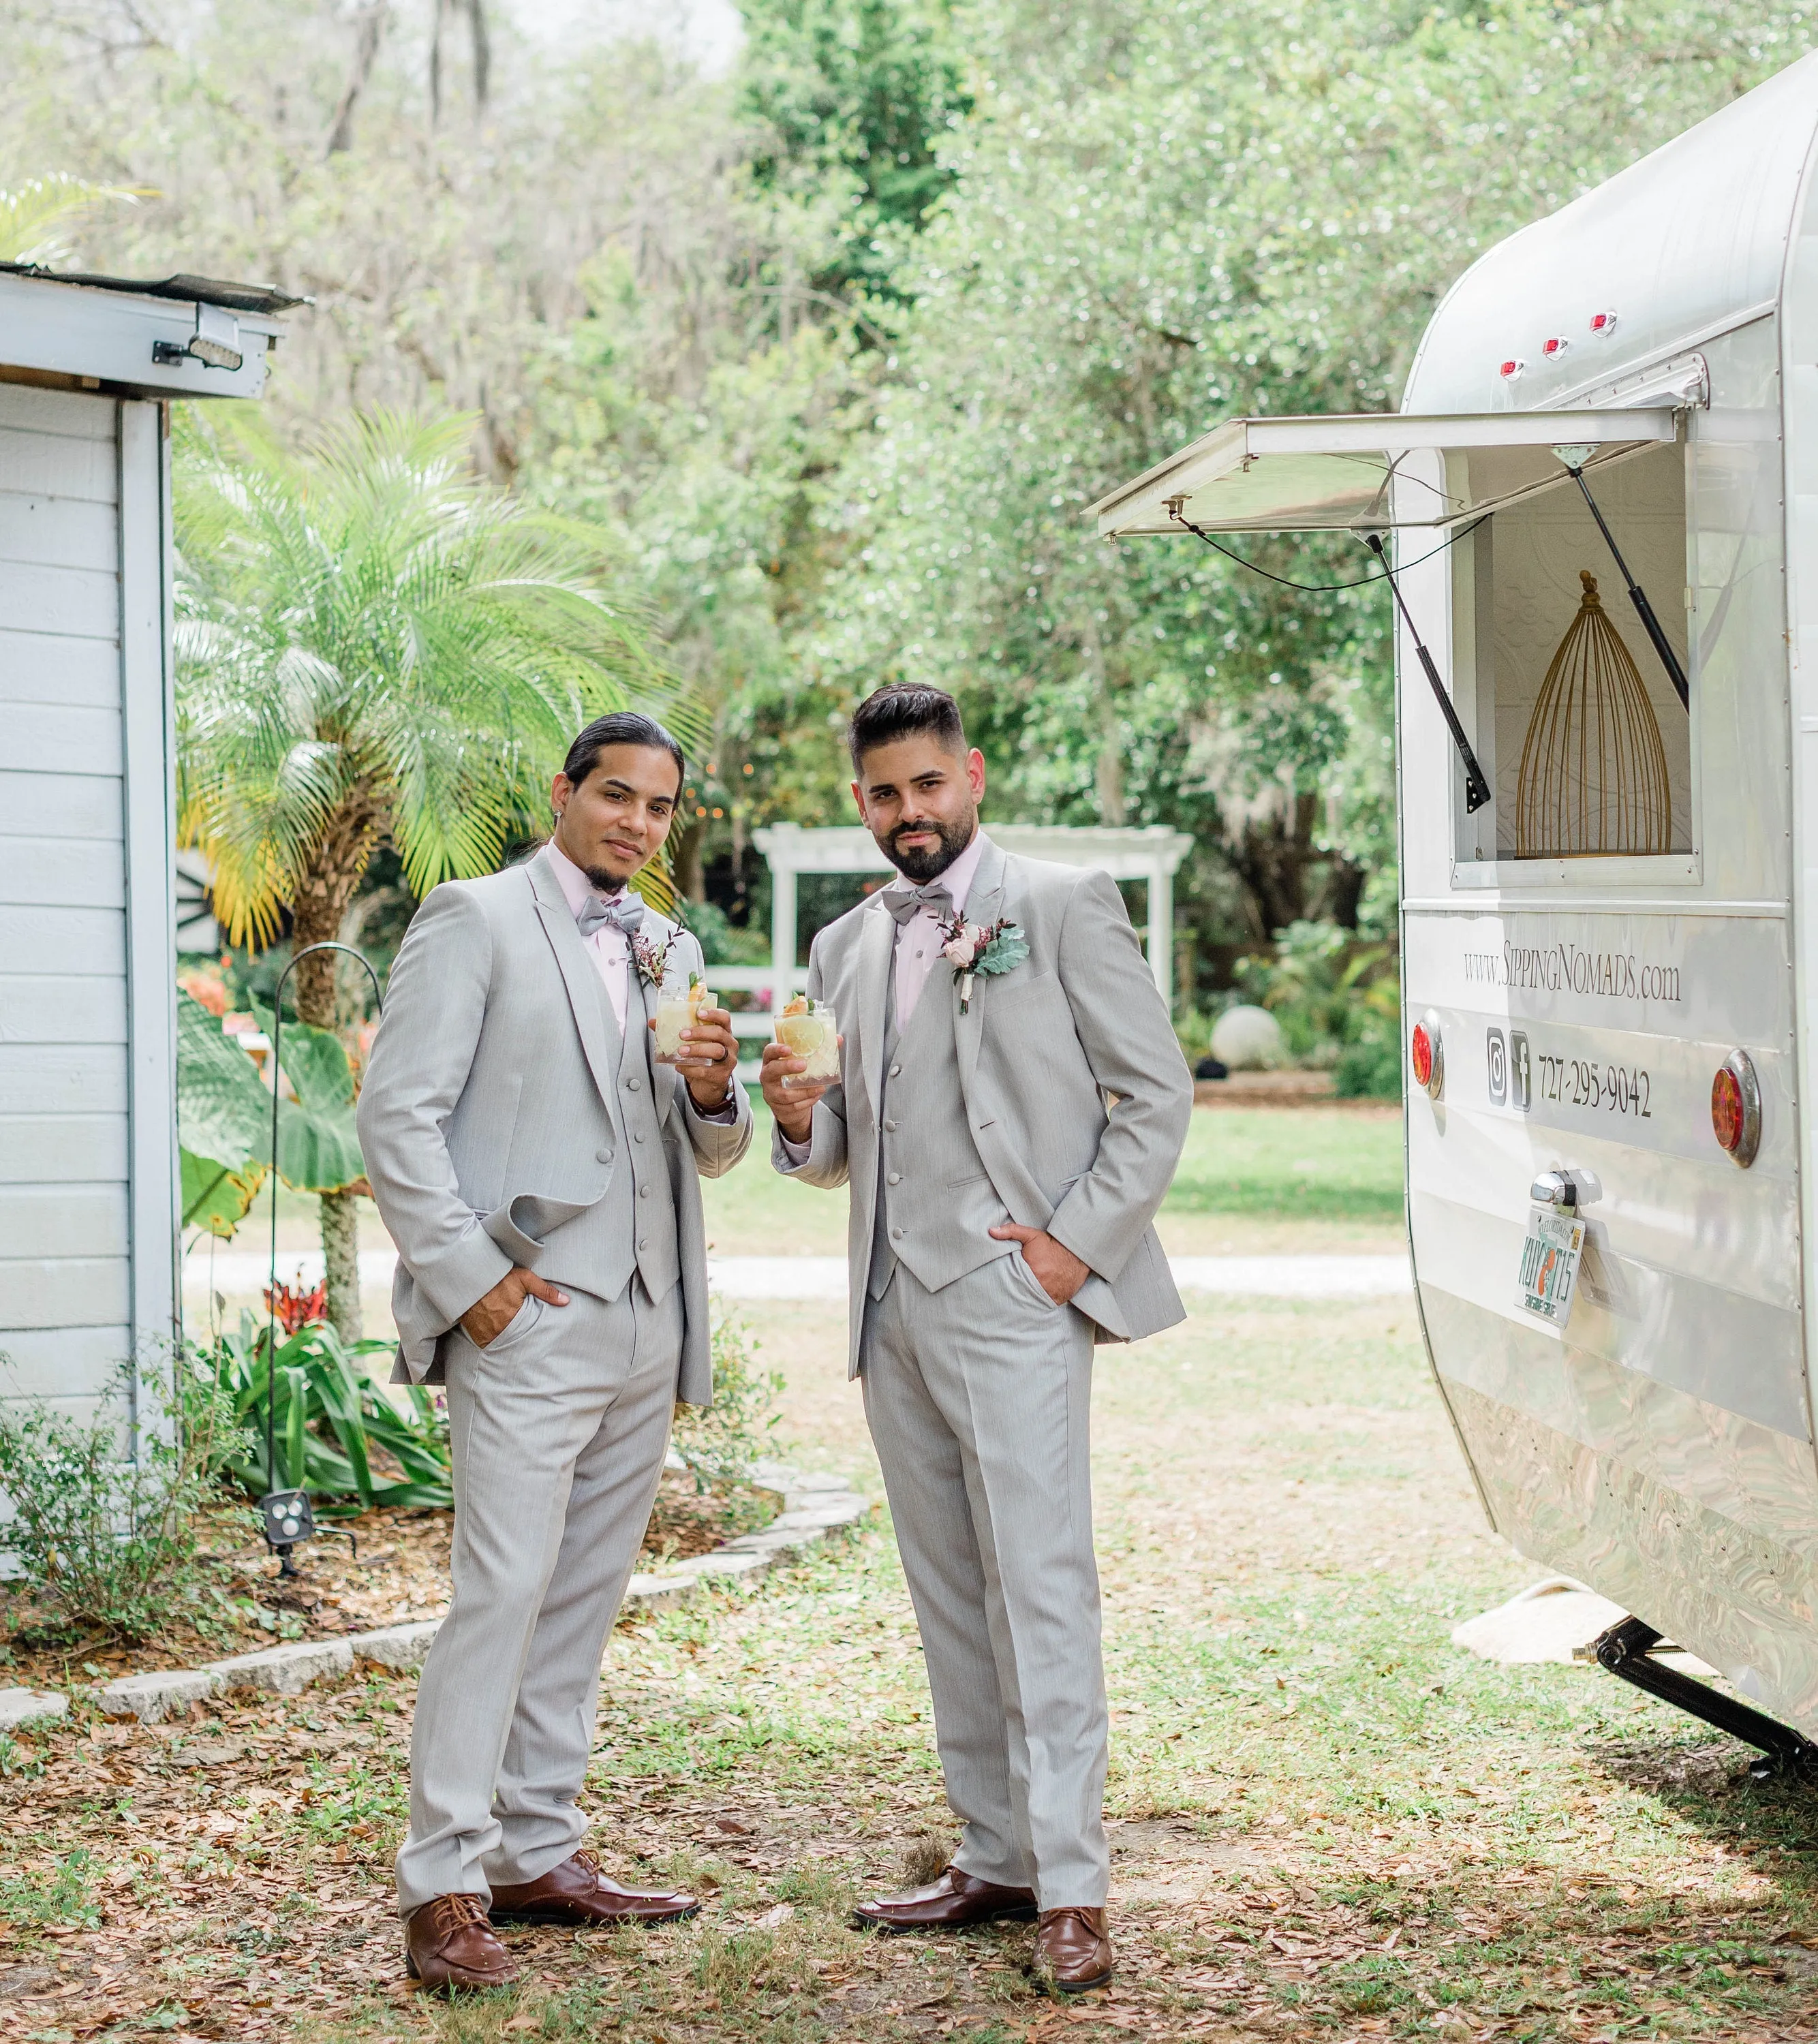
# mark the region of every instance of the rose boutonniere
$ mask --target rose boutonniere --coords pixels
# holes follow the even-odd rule
[[[967,1013],[973,980],[975,976],[1003,974],[1024,962],[1030,955],[1030,947],[1020,928],[1002,919],[989,928],[956,917],[942,927],[943,955],[952,966],[960,992],[960,1012]]]
[[[640,935],[632,937],[630,947],[633,963],[640,980],[645,985],[661,990],[667,975],[670,955],[679,932],[673,932],[660,943]]]

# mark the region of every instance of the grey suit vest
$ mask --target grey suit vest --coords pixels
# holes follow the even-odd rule
[[[877,1202],[867,1291],[881,1298],[899,1259],[928,1290],[940,1289],[993,1258],[1013,1252],[1016,1244],[993,1239],[987,1231],[1005,1220],[1005,1208],[994,1189],[972,1136],[960,1084],[949,974],[938,962],[900,1036],[896,1024],[894,959],[886,993],[883,1074],[879,1105]]]
[[[604,1196],[586,1212],[551,1233],[537,1267],[539,1274],[611,1301],[623,1293],[635,1269],[652,1300],[659,1300],[680,1278],[680,1264],[674,1192],[656,1112],[643,1005],[635,982],[628,989],[627,1029],[621,1034],[605,987],[593,975],[603,1027],[613,1054],[615,1090],[609,1104],[613,1138],[610,1178]]]

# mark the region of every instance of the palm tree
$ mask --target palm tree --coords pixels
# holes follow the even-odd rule
[[[175,497],[179,565],[177,637],[179,839],[209,857],[215,911],[233,943],[269,941],[288,917],[294,948],[338,938],[374,848],[389,841],[419,897],[440,880],[494,871],[509,836],[532,822],[573,731],[594,714],[636,704],[690,728],[697,719],[650,652],[640,621],[602,590],[599,549],[582,528],[543,517],[472,478],[466,460],[474,420],[382,413],[349,421],[292,452],[256,422],[185,428]],[[319,1188],[330,1317],[345,1340],[359,1335],[355,1191]],[[293,979],[298,1018],[325,1031],[337,1022],[333,955],[305,960]]]
[[[152,195],[133,188],[96,185],[63,175],[31,180],[14,190],[0,190],[0,261],[52,267],[67,264],[75,256],[68,232],[100,206],[110,202],[134,203],[139,197]]]

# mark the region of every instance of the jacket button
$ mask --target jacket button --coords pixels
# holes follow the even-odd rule
[[[634,1132],[634,1142],[642,1143],[645,1139],[644,1133],[641,1131]]]
[[[649,1245],[648,1239],[639,1239],[637,1244],[637,1248],[640,1252],[648,1251]]]
[[[610,1162],[612,1153],[609,1149],[602,1147],[596,1151],[596,1161],[604,1163]]]
[[[639,1186],[639,1197],[648,1197],[650,1189],[648,1184]]]
[[[625,1082],[626,1090],[635,1091],[639,1090],[640,1081],[636,1077],[633,1076],[627,1078]]]
[[[901,1239],[906,1231],[901,1226],[893,1228],[890,1231],[893,1239]]]
[[[889,1076],[894,1078],[900,1075],[901,1069],[900,1065],[893,1065],[890,1069]]]
[[[901,1174],[894,1171],[887,1174],[887,1183],[894,1186],[901,1182]]]
[[[895,1120],[887,1119],[882,1124],[883,1129],[887,1132],[895,1132],[897,1124]]]

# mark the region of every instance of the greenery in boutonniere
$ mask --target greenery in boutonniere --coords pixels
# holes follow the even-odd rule
[[[1028,959],[1031,948],[1020,928],[1002,919],[990,927],[966,922],[958,916],[943,927],[943,955],[952,964],[960,990],[960,1012],[967,1013],[974,977],[1005,974]]]

